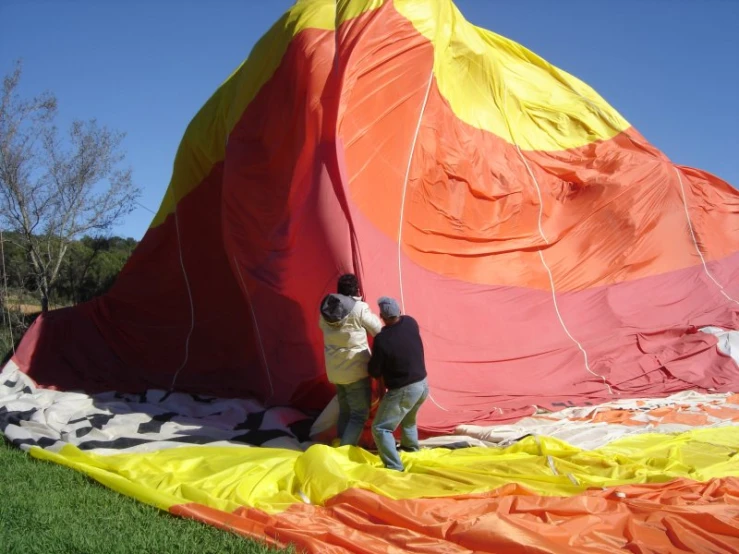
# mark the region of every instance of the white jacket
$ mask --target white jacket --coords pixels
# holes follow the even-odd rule
[[[368,305],[360,299],[332,293],[323,299],[319,324],[324,336],[324,349],[327,377],[330,382],[343,385],[355,382],[368,376],[367,368],[370,357],[370,353],[367,334],[374,336],[379,333],[382,327],[380,319],[372,313]]]

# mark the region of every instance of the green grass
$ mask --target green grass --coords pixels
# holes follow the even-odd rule
[[[82,474],[58,465],[33,459],[25,453],[11,446],[0,435],[0,553],[38,554],[167,553],[197,554],[216,553],[264,554],[276,552],[295,552],[291,549],[281,551],[270,548],[260,543],[190,520],[178,518],[102,487]]]

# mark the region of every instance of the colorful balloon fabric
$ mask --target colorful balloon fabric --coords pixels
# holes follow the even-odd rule
[[[43,315],[34,323],[0,377],[0,432],[36,456],[74,467],[116,490],[175,513],[279,544],[291,542],[312,552],[672,552],[739,552],[739,403],[731,393],[739,389],[739,192],[713,175],[672,163],[587,85],[508,39],[468,23],[450,0],[297,0],[189,123],[176,157],[171,182],[152,225],[109,293],[89,303]],[[390,294],[419,321],[425,343],[431,393],[418,418],[429,449],[406,455],[407,473],[391,473],[367,450],[311,444],[311,420],[335,394],[325,377],[317,306],[342,272],[356,272],[368,301]]]

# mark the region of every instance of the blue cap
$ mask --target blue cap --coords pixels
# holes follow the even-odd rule
[[[382,297],[378,299],[378,304],[380,311],[381,316],[387,319],[401,316],[400,315],[400,308],[397,302],[393,298],[387,297]]]

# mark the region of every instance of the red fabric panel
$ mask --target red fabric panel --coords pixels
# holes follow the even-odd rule
[[[492,287],[443,278],[403,258],[406,310],[419,320],[424,338],[433,401],[427,401],[418,417],[424,432],[450,432],[458,424],[513,420],[532,414],[537,406],[555,410],[571,405],[589,405],[620,398],[662,396],[687,389],[725,391],[736,390],[739,371],[734,361],[717,351],[715,337],[695,333],[698,326],[713,325],[733,329],[739,327],[739,307],[732,307],[705,274],[702,266],[596,289],[558,294],[559,311],[568,328],[586,350],[592,374],[587,371],[582,351],[567,335],[558,318],[550,292],[510,287]],[[397,254],[397,245],[379,232],[359,214],[354,219],[362,245],[372,245],[374,256],[386,260]],[[387,265],[384,270],[365,274],[365,289],[371,298],[388,293],[399,297],[397,266]],[[739,253],[711,265],[739,280]],[[604,377],[613,390],[612,396],[600,376]]]

